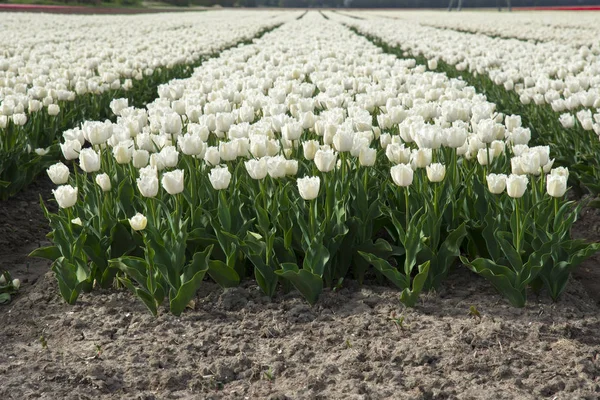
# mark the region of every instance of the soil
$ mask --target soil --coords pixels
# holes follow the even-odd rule
[[[179,319],[163,310],[156,319],[129,292],[113,289],[83,294],[77,304],[69,307],[59,296],[57,286],[46,261],[26,260],[26,254],[45,238],[46,223],[37,203],[37,192],[48,198],[51,185],[42,181],[8,202],[0,204],[0,269],[6,268],[16,277],[28,279],[12,303],[0,307],[0,399],[463,399],[600,399],[600,318],[598,258],[592,258],[578,270],[559,302],[554,303],[546,296],[531,296],[525,309],[512,308],[487,282],[463,268],[455,269],[440,292],[425,294],[415,309],[402,308],[395,289],[373,284],[361,286],[348,281],[340,291],[326,291],[315,306],[309,306],[297,293],[279,294],[270,301],[250,282],[226,291],[206,281],[195,299],[195,309],[188,309]],[[574,231],[576,236],[600,241],[600,211],[586,208]],[[468,312],[473,305],[481,316],[473,316]],[[393,321],[403,317],[402,327]]]

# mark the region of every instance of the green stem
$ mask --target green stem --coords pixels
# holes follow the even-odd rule
[[[520,209],[519,205],[520,201],[519,197],[514,199],[515,203],[516,225],[517,232],[516,239],[517,242],[515,247],[516,247],[517,252],[520,256],[521,244],[521,226]]]
[[[409,214],[410,209],[409,206],[409,188],[407,187],[404,188],[405,202],[405,223],[406,221],[405,230],[407,230],[408,229],[410,217]]]

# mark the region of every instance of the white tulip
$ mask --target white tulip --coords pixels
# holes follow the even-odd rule
[[[314,159],[315,164],[317,168],[320,172],[327,172],[332,171],[335,167],[337,158],[337,154],[331,149],[329,148],[327,149],[319,149],[316,153]]]
[[[55,116],[59,114],[60,112],[60,107],[56,104],[50,104],[47,109],[48,115],[53,116]]]
[[[523,196],[527,188],[528,183],[528,179],[526,175],[519,175],[511,174],[506,180],[506,189],[509,196],[513,198],[519,198]]]
[[[81,143],[77,140],[68,140],[60,145],[62,150],[63,156],[66,160],[73,160],[79,158],[79,154],[81,150]]]
[[[359,156],[359,162],[361,166],[372,166],[375,164],[376,160],[377,153],[376,149],[365,147],[361,149]]]
[[[313,200],[318,196],[320,187],[320,177],[304,177],[298,179],[297,182],[298,189],[301,196],[304,200]]]
[[[95,151],[91,148],[87,148],[81,150],[79,154],[79,165],[82,170],[88,173],[96,172],[100,169],[101,163],[100,153]]]
[[[184,170],[179,169],[168,172],[165,172],[162,177],[161,182],[163,187],[169,194],[174,195],[182,192],[184,188]]]
[[[504,174],[488,174],[486,178],[489,192],[493,194],[501,194],[506,188],[506,184],[507,176]]]
[[[256,180],[260,180],[265,178],[267,174],[267,164],[265,158],[257,159],[252,159],[244,162],[244,164],[248,173],[251,178]]]
[[[139,213],[136,214],[136,215],[129,219],[130,226],[136,231],[144,230],[146,228],[147,224],[147,219],[143,214]]]
[[[227,167],[216,167],[210,170],[209,179],[211,184],[215,190],[222,190],[227,189],[230,183],[232,176]]]
[[[393,180],[395,184],[402,187],[406,187],[411,185],[413,181],[414,172],[410,165],[406,164],[399,164],[390,168],[390,172]]]
[[[567,189],[567,177],[562,175],[555,174],[547,175],[546,186],[547,191],[550,196],[555,197],[562,197],[565,193]]]
[[[443,164],[439,163],[435,163],[427,166],[426,169],[427,176],[431,183],[432,182],[439,182],[443,181],[446,172],[446,168]]]
[[[61,162],[59,162],[53,165],[52,165],[47,169],[47,173],[50,178],[54,184],[59,185],[64,184],[68,182],[70,172],[68,167]]]
[[[132,155],[133,166],[138,169],[146,167],[148,165],[150,156],[147,150],[133,150]]]
[[[74,188],[70,185],[63,185],[52,191],[53,194],[60,208],[69,208],[75,205],[77,201],[78,192],[78,188]]]
[[[105,192],[110,191],[112,187],[110,177],[105,173],[101,174],[97,174],[95,178],[95,181],[100,188]]]

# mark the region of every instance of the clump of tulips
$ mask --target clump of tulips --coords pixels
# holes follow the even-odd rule
[[[2,271],[0,274],[0,304],[10,303],[12,295],[17,293],[21,285],[20,279],[13,279],[11,275],[8,271]]]
[[[344,279],[386,279],[399,288],[402,303],[415,306],[421,291],[438,288],[458,261],[489,280],[516,307],[525,305],[527,288],[546,289],[555,299],[563,291],[571,269],[599,247],[571,239],[569,230],[577,215],[577,208],[565,200],[568,170],[554,167],[547,146],[528,147],[530,135],[517,116],[504,116],[465,83],[415,66],[413,62],[387,55],[343,26],[311,13],[248,46],[240,47],[204,64],[186,81],[173,81],[148,108],[118,107],[116,123],[89,122],[65,133],[61,149],[73,170],[60,163],[47,169],[50,177],[58,186],[53,193],[60,208],[57,214],[45,212],[50,222],[52,246],[36,250],[32,255],[51,258],[62,296],[72,304],[81,292],[112,285],[115,279],[140,298],[154,315],[164,303],[174,314],[181,314],[207,276],[223,287],[237,286],[241,280],[252,276],[266,296],[294,288],[313,304],[325,287],[342,286]]]

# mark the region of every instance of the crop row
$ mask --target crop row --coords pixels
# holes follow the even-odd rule
[[[239,14],[242,22],[237,21],[236,14],[217,12],[209,13],[155,15],[133,16],[62,16],[3,14],[3,25],[0,33],[21,32],[17,27],[33,18],[37,23],[20,35],[19,40],[4,42],[0,59],[0,199],[7,199],[33,180],[38,173],[59,157],[57,139],[61,132],[86,120],[110,118],[110,102],[115,98],[127,97],[132,105],[143,106],[156,97],[156,88],[172,79],[189,76],[195,67],[224,49],[250,41],[294,15],[270,12],[258,13],[248,12]]]
[[[534,44],[438,29],[400,21],[380,18],[364,20],[357,20],[335,14],[330,14],[335,18],[355,28],[359,32],[366,35],[384,49],[401,57],[413,58],[432,69],[463,79],[498,105],[498,110],[508,114],[521,115],[524,125],[531,129],[533,144],[549,144],[559,166],[567,166],[572,170],[571,183],[579,194],[586,191],[599,194],[600,165],[596,156],[600,150],[600,144],[597,133],[600,129],[600,115],[597,108],[600,103],[598,94],[600,58],[589,50],[566,50],[550,54],[551,43]],[[435,41],[424,41],[421,37],[436,37]],[[489,52],[490,48],[505,49],[497,52]],[[567,107],[572,113],[564,113]]]

